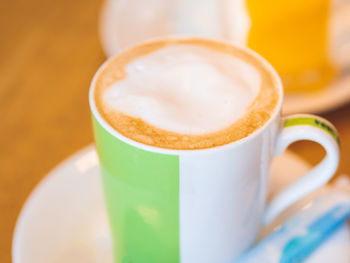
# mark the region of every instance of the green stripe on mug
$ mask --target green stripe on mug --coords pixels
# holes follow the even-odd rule
[[[339,138],[338,134],[336,130],[330,123],[325,120],[324,119],[311,117],[311,116],[304,115],[302,116],[287,118],[284,122],[284,127],[288,127],[300,125],[308,125],[319,128],[325,131],[333,137],[337,142],[339,145]]]
[[[105,201],[110,221],[110,226],[113,237],[114,262],[141,262],[146,263],[165,262],[176,263],[180,262],[179,239],[179,157],[175,155],[159,154],[139,149],[116,138],[105,130],[97,120],[93,117],[93,123],[97,147],[100,160],[100,166],[105,197]]]

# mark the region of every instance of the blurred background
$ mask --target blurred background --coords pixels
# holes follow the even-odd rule
[[[102,2],[98,0],[65,0],[55,1],[33,0],[0,0],[0,98],[1,126],[0,175],[0,262],[11,262],[10,251],[13,231],[17,217],[24,202],[37,183],[60,162],[76,151],[93,142],[90,115],[88,104],[88,90],[92,76],[105,59],[98,39],[98,18]]]
[[[139,1],[139,10],[144,5],[151,7],[146,13],[138,14],[128,5],[137,6],[136,1],[120,1],[125,6],[118,6],[119,10],[113,13],[106,11],[107,3],[103,9],[103,0],[46,1],[42,0],[0,0],[0,114],[1,118],[0,183],[0,262],[11,262],[11,242],[16,219],[27,197],[40,180],[58,164],[81,148],[93,143],[88,97],[89,84],[94,73],[106,58],[105,54],[110,55],[116,52],[125,45],[140,41],[131,33],[140,30],[140,25],[144,26],[143,34],[135,34],[142,38],[171,33],[164,26],[155,33],[146,29],[153,26],[149,19],[155,19],[155,13],[174,19],[174,15],[163,14],[174,10],[174,6],[163,8],[163,4],[177,1]],[[350,104],[344,101],[318,114],[330,120],[339,130],[341,141],[341,159],[338,174],[350,174]],[[309,142],[298,142],[291,146],[292,150],[300,155],[311,164],[316,164],[322,157],[324,153],[320,146]],[[194,28],[190,31],[188,26],[180,24],[177,28],[177,34],[193,34],[226,38],[231,34],[218,33],[215,28]],[[275,58],[268,47],[250,43],[258,43],[251,34],[247,42],[253,48],[263,53],[284,72],[284,60],[279,56]],[[102,21],[102,25],[108,24],[108,29],[99,30],[101,11],[105,16],[121,19],[115,23],[109,19]],[[201,15],[201,25],[213,25],[216,18],[213,16]],[[304,15],[295,19],[306,21],[318,19],[326,19],[321,16],[308,17]],[[310,44],[309,49],[314,50],[317,41],[311,45],[313,39],[300,42]],[[320,14],[329,7],[325,5],[312,14]],[[290,92],[304,88],[290,86]],[[269,34],[273,35],[282,30],[279,27]],[[139,24],[133,22],[132,17],[139,17]],[[309,92],[307,96],[311,99],[318,96]],[[333,69],[323,68],[333,76]],[[186,10],[197,10],[195,5]],[[285,46],[289,39],[284,38],[285,43],[279,43]],[[262,35],[257,33],[255,36],[258,40]],[[321,57],[315,53],[312,58]],[[302,27],[303,23],[299,23],[297,27]],[[344,88],[350,91],[350,85]],[[198,18],[193,25],[198,24]]]

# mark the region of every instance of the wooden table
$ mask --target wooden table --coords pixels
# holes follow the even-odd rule
[[[73,0],[48,1],[40,0],[2,0],[0,7],[0,114],[1,118],[0,187],[0,262],[10,262],[11,241],[16,219],[25,200],[35,186],[53,167],[76,151],[93,142],[88,103],[88,91],[91,77],[105,59],[98,40],[98,16],[101,4],[100,0]],[[350,104],[323,115],[329,119],[338,127],[342,141],[342,155],[339,173],[350,173]],[[322,157],[323,152],[318,145],[311,143],[297,143],[290,148],[302,155],[306,160],[313,164],[318,162]]]

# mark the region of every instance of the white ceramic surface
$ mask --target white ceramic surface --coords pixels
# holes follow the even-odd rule
[[[106,0],[102,9],[100,17],[100,37],[102,47],[107,57],[114,55],[127,46],[134,44],[146,38],[151,38],[163,35],[169,35],[172,33],[169,25],[172,22],[167,20],[174,18],[171,11],[171,7],[161,3],[167,3],[158,0],[146,1],[136,1],[140,6],[138,14],[134,12],[133,23],[125,23],[117,28],[121,21],[132,19],[128,16],[124,19],[121,15],[122,14],[121,6],[117,0]],[[283,107],[283,114],[305,113],[318,113],[327,111],[341,106],[350,101],[350,74],[347,73],[341,76],[329,85],[317,92],[309,93],[302,93],[286,94]],[[196,32],[198,36],[216,35],[211,31],[209,32]],[[136,31],[142,24],[142,31]],[[350,4],[347,4],[347,10],[350,10]],[[341,43],[340,47],[347,47]],[[347,23],[349,24],[350,19],[346,19]],[[346,37],[342,37],[341,40],[347,39]],[[158,9],[152,7],[157,5]],[[168,19],[163,18],[167,15]],[[134,30],[136,33],[129,32]],[[131,8],[134,5],[130,3]],[[347,31],[342,33],[346,35]],[[123,9],[130,5],[126,5]],[[129,28],[126,31],[125,27]],[[154,20],[150,19],[152,16]]]
[[[285,96],[283,108],[283,114],[288,114],[301,112],[318,113],[324,112],[329,110],[334,109],[343,105],[350,101],[350,74],[347,74],[340,77],[333,82],[328,86],[316,92],[308,93],[304,93],[286,94]]]
[[[13,240],[13,263],[56,263],[60,262],[71,263],[112,263],[112,254],[107,221],[103,201],[97,156],[94,147],[90,146],[66,160],[55,169],[40,183],[27,200],[18,219]],[[320,263],[327,262],[348,263],[350,259],[350,231],[349,224],[341,228],[308,259],[306,263]],[[283,156],[276,158],[273,164],[271,180],[274,184],[270,187],[272,194],[274,194],[309,169],[308,165],[292,153],[287,151]],[[302,201],[281,215],[284,219],[290,217],[294,211],[301,207]],[[279,225],[278,219],[273,225]]]

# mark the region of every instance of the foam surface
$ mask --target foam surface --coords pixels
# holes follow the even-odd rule
[[[247,109],[257,95],[261,85],[262,79],[258,70],[248,63],[225,53],[212,50],[199,46],[178,44],[165,47],[131,61],[125,68],[126,77],[114,83],[104,90],[103,96],[103,104],[114,111],[123,113],[132,117],[141,119],[150,124],[165,130],[185,134],[203,134],[217,131],[227,127],[245,114]]]

